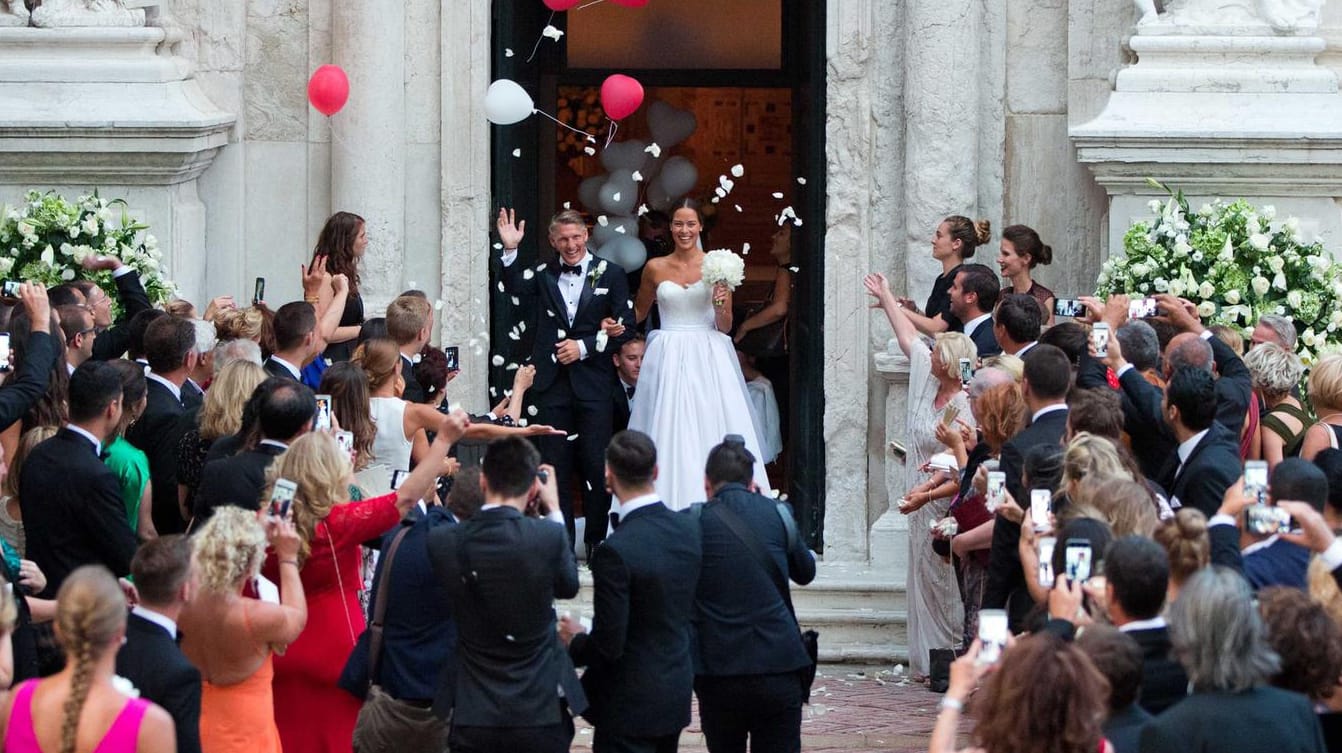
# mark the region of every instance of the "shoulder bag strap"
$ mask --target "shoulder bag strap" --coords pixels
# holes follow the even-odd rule
[[[369,677],[371,682],[377,683],[383,637],[383,628],[388,599],[388,588],[395,555],[401,543],[412,526],[402,526],[392,541],[383,562],[383,570],[378,580],[378,594],[374,606],[372,623],[369,627],[370,636],[369,661]]]
[[[718,504],[712,508],[719,518],[746,547],[755,560],[774,584],[789,612],[796,620],[785,573],[780,572],[776,562],[764,549],[757,536],[749,529],[741,518],[723,504]],[[789,532],[789,550],[790,552],[791,537]]]

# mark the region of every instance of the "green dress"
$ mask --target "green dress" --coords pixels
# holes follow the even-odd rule
[[[131,530],[138,532],[138,511],[144,491],[150,477],[149,465],[146,454],[126,441],[123,436],[118,436],[105,447],[105,464],[117,475]]]

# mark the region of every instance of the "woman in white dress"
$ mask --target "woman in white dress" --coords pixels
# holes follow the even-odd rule
[[[872,273],[863,280],[868,292],[878,300],[874,307],[884,309],[900,347],[911,362],[907,408],[908,433],[905,466],[909,479],[919,475],[925,480],[911,490],[899,506],[899,511],[908,516],[910,553],[907,591],[909,604],[908,625],[910,667],[915,676],[926,676],[929,671],[929,649],[955,648],[963,621],[963,610],[952,565],[932,550],[931,525],[947,516],[950,504],[959,486],[954,474],[928,474],[923,468],[931,456],[946,449],[936,438],[936,426],[952,413],[972,429],[973,417],[958,374],[960,358],[977,359],[973,340],[958,332],[938,334],[931,349],[927,346],[889,288],[884,275]]]
[[[649,435],[657,446],[659,473],[655,488],[666,506],[679,510],[704,499],[704,469],[709,451],[729,434],[739,434],[757,460],[754,479],[763,494],[771,493],[762,458],[759,423],[752,410],[746,386],[731,338],[726,335],[732,324],[731,292],[724,284],[708,285],[701,279],[705,252],[698,247],[703,222],[696,203],[688,200],[673,212],[671,226],[674,253],[647,261],[634,309],[639,322],[646,318],[654,302],[658,305],[661,327],[650,334],[632,407],[629,428]]]

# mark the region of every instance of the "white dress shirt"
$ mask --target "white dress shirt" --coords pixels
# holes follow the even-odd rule
[[[294,365],[281,358],[276,355],[271,355],[270,360],[280,365],[293,375],[294,378],[301,381],[301,370]]]
[[[175,384],[155,373],[151,370],[146,373],[147,378],[160,384],[167,388],[177,401],[181,403],[181,389]]]
[[[971,336],[978,328],[982,324],[991,319],[991,312],[981,315],[963,324],[963,333]]]
[[[1058,403],[1051,405],[1045,406],[1041,408],[1032,415],[1031,422],[1032,424],[1038,421],[1043,416],[1049,413],[1060,411],[1064,411],[1068,409],[1067,403]]]
[[[66,428],[75,433],[80,435],[89,441],[94,445],[95,454],[101,456],[102,450],[102,441],[86,430],[73,424],[67,424]]]
[[[137,605],[131,609],[131,613],[136,615],[161,627],[168,631],[172,638],[176,641],[177,635],[177,625],[174,620],[160,613],[147,609],[143,606]]]
[[[583,257],[577,264],[581,269],[580,275],[568,274],[560,271],[558,275],[557,287],[565,306],[565,320],[570,327],[575,319],[583,287],[587,282],[587,277],[594,257],[585,250]],[[509,267],[516,261],[518,254],[517,249],[502,253],[500,259],[503,267]],[[588,357],[586,345],[580,338],[577,342],[581,361]],[[561,257],[560,264],[566,264]]]
[[[619,504],[614,512],[617,512],[622,520],[627,515],[634,511],[661,502],[660,498],[656,493],[652,493],[633,498]]]

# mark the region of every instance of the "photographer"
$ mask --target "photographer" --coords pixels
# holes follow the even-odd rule
[[[1245,491],[1242,479],[1227,490],[1218,513],[1209,522],[1212,564],[1224,565],[1240,572],[1254,589],[1278,585],[1306,589],[1310,554],[1308,549],[1280,535],[1285,532],[1284,509],[1271,505],[1259,505],[1258,495]],[[1322,513],[1328,494],[1327,478],[1315,465],[1298,458],[1288,458],[1273,468],[1267,497],[1270,501],[1287,500],[1306,503],[1317,513]]]
[[[451,717],[450,748],[457,753],[490,750],[523,750],[540,753],[568,751],[575,730],[570,712],[582,713],[588,705],[571,661],[558,640],[553,600],[573,598],[580,589],[576,562],[564,528],[553,468],[539,465],[540,456],[532,445],[518,436],[492,441],[483,459],[481,483],[486,504],[465,524],[435,528],[428,535],[428,556],[459,625],[458,672],[445,674],[432,707],[441,719]]]

